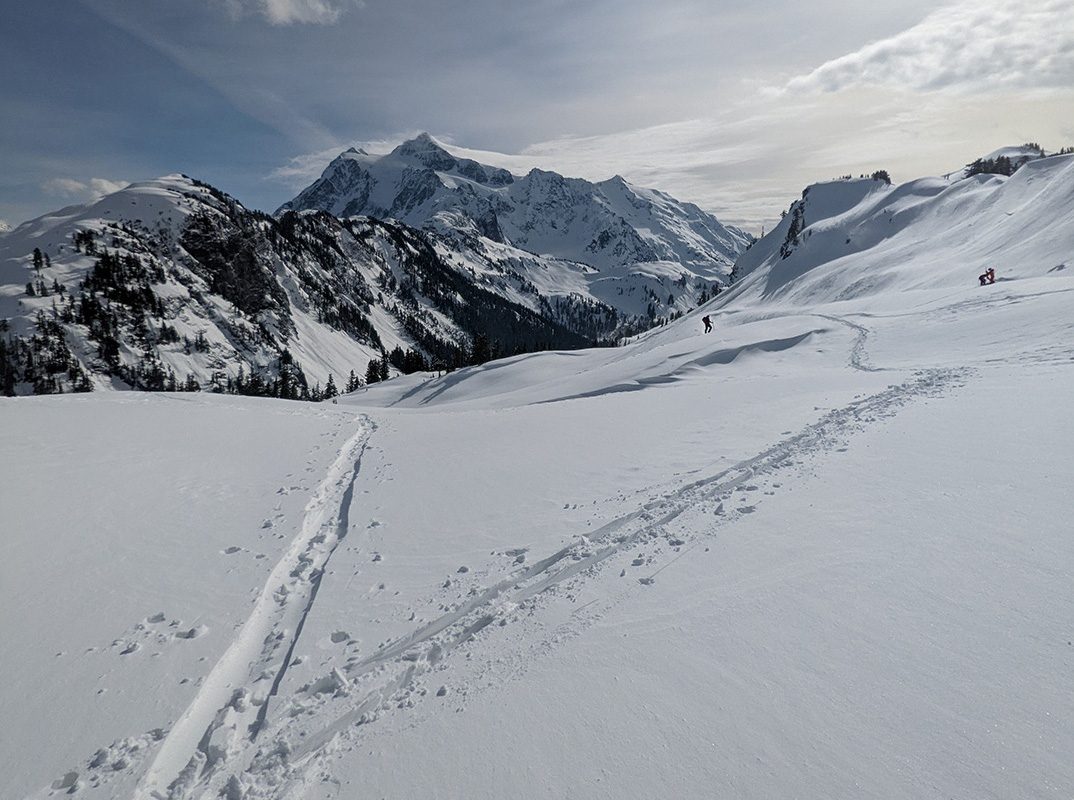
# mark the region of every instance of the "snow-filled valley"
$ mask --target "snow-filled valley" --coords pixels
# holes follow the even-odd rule
[[[213,395],[116,393],[0,399],[3,505],[0,545],[0,796],[115,798],[773,798],[1044,798],[1074,794],[1074,499],[1074,229],[1074,155],[1032,162],[1012,176],[888,185],[854,180],[811,187],[802,208],[742,257],[743,279],[703,308],[618,348],[523,355],[447,374],[403,376],[321,404]],[[978,286],[977,275],[992,265],[998,281]]]

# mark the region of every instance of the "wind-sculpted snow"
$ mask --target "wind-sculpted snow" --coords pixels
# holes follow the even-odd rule
[[[730,364],[743,355],[780,352],[793,348],[807,341],[814,335],[825,331],[811,331],[787,338],[755,342],[735,347],[715,350],[675,367],[667,373],[640,377],[629,383],[620,383],[586,392],[540,401],[545,403],[549,403],[586,398],[593,398],[608,394],[639,391],[649,388],[667,386],[699,370],[718,365]]]

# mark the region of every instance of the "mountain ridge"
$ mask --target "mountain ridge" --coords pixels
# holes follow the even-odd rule
[[[430,137],[418,137],[384,157],[352,149],[335,158],[326,182],[310,186],[309,192],[363,185],[386,196],[360,162],[404,165],[404,206],[419,216],[433,208],[420,229],[405,222],[365,215],[339,218],[326,210],[282,210],[275,216],[246,209],[223,191],[179,174],[130,186],[85,206],[67,206],[0,235],[0,392],[19,394],[110,388],[168,389],[194,388],[312,398],[401,372],[453,368],[535,349],[572,349],[636,334],[702,307],[715,309],[753,294],[775,304],[813,297],[822,286],[839,286],[839,297],[823,295],[825,302],[946,281],[953,286],[992,266],[1005,281],[1007,266],[995,263],[995,252],[1046,254],[1053,263],[1033,263],[1036,274],[1066,268],[1067,248],[1059,218],[1074,213],[1066,183],[1071,155],[1041,157],[1021,148],[1005,148],[957,173],[890,186],[883,175],[818,183],[806,188],[775,228],[709,279],[674,261],[634,262],[637,253],[650,255],[645,223],[674,208],[682,252],[704,252],[707,218],[698,208],[614,176],[596,185],[535,169],[522,179],[449,154]],[[578,209],[617,208],[597,266],[540,252],[539,244],[592,219]],[[520,195],[528,198],[525,218],[495,211]],[[905,262],[921,263],[925,252],[933,269],[907,272]],[[473,188],[477,178],[497,187],[481,196]],[[735,290],[710,303],[737,278]],[[522,238],[534,252],[511,243]],[[958,278],[946,266],[960,263]]]
[[[436,228],[436,215],[459,210],[491,240],[516,246],[539,255],[549,255],[599,268],[617,268],[658,260],[677,261],[700,272],[729,266],[751,239],[745,233],[725,225],[693,204],[681,203],[663,192],[635,188],[618,175],[597,183],[533,167],[524,177],[453,155],[425,132],[379,157],[351,148],[333,159],[317,180],[276,211],[321,209],[337,216],[364,215],[395,219],[419,228]]]
[[[185,176],[175,175],[127,187],[87,206],[74,206],[29,222],[0,239],[0,295],[2,392],[43,393],[113,387],[152,389],[199,388],[317,399],[319,386],[342,388],[349,371],[361,378],[371,362],[380,362],[377,380],[404,369],[450,369],[472,361],[476,344],[484,343],[483,358],[541,347],[577,348],[593,339],[570,331],[551,317],[504,298],[449,266],[418,230],[369,218],[341,220],[319,212],[285,214],[279,219],[246,209],[224,192]]]

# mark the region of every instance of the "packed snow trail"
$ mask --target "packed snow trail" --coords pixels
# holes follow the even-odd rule
[[[522,625],[538,605],[552,602],[558,588],[575,595],[579,584],[599,579],[605,565],[624,555],[623,576],[629,568],[641,585],[651,585],[663,570],[739,518],[754,511],[766,486],[778,492],[785,473],[801,467],[807,458],[842,448],[854,432],[875,421],[895,415],[905,403],[951,390],[967,380],[965,370],[922,370],[903,382],[825,414],[820,420],[757,454],[708,476],[647,489],[639,506],[543,558],[477,590],[455,608],[387,644],[365,658],[333,671],[331,696],[300,704],[293,714],[282,714],[265,731],[265,741],[243,773],[232,773],[228,780],[237,797],[302,798],[307,784],[329,771],[322,760],[339,751],[352,749],[381,714],[408,707],[426,693],[418,684],[432,671],[452,670],[450,655],[491,626]],[[584,618],[572,616],[571,625],[578,630],[614,609],[616,592],[598,592],[602,597]],[[527,629],[525,648],[534,648],[550,634],[539,626]],[[468,658],[480,662],[482,649],[468,649]],[[853,359],[864,359],[863,350],[855,345]],[[644,559],[635,557],[642,545],[649,555]],[[215,785],[225,790],[221,772]],[[860,345],[866,330],[857,327]]]
[[[347,534],[349,509],[365,446],[376,426],[363,416],[357,418],[358,429],[342,447],[306,506],[301,529],[288,550],[272,571],[253,609],[231,645],[210,672],[191,704],[166,736],[134,795],[140,800],[189,797],[239,753],[250,746],[262,728],[271,703],[289,665],[304,624],[315,601],[322,576],[332,554]]]

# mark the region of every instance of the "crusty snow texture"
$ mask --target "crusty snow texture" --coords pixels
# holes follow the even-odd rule
[[[737,287],[693,314],[618,349],[522,356],[446,375],[399,378],[321,405],[203,395],[109,394],[0,400],[3,512],[0,518],[0,796],[163,799],[796,797],[801,798],[1068,798],[1074,783],[1074,499],[1074,228],[1074,156],[1035,161],[1011,177],[920,181],[898,187],[854,180],[810,187],[800,239],[783,258],[784,227],[748,252]],[[980,287],[976,277],[991,265],[998,282]]]

